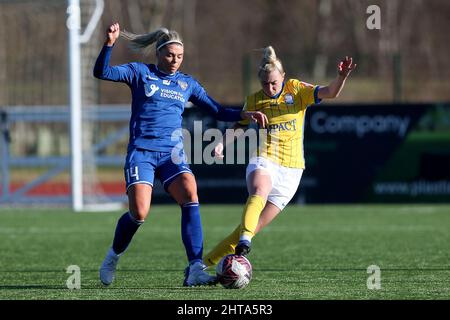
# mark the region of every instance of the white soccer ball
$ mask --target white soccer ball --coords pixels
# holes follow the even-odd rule
[[[218,264],[216,270],[217,278],[219,282],[224,288],[231,289],[240,289],[245,287],[249,284],[252,277],[252,266],[250,262],[246,257],[234,254],[230,254],[222,258]]]

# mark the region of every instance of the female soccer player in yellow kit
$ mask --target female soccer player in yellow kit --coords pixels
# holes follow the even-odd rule
[[[234,253],[244,255],[249,253],[253,236],[272,221],[284,208],[293,197],[299,185],[305,165],[303,148],[304,122],[306,110],[308,106],[319,103],[323,99],[337,97],[342,89],[348,76],[356,66],[349,57],[345,57],[338,65],[338,76],[327,86],[322,87],[310,84],[294,79],[285,80],[285,73],[281,62],[276,56],[274,49],[270,46],[265,48],[258,74],[262,86],[261,90],[247,97],[245,103],[244,110],[251,111],[261,111],[268,117],[268,123],[266,127],[267,136],[260,145],[256,156],[251,158],[246,170],[246,179],[249,196],[245,205],[240,225],[227,237],[205,256],[204,261],[209,266],[217,264],[223,256]],[[233,142],[236,135],[231,136],[224,135],[224,143],[219,143],[215,149],[216,156],[222,157],[223,147]],[[234,129],[243,128],[249,125],[249,120],[243,120],[235,124]]]

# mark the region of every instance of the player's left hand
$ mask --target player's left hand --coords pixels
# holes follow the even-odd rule
[[[248,119],[258,123],[262,128],[265,128],[267,123],[268,123],[268,119],[266,115],[263,113],[259,111],[253,111],[255,112],[247,111],[246,112],[242,112],[242,116],[244,119]]]
[[[345,78],[347,78],[352,71],[356,68],[357,64],[353,64],[353,60],[352,57],[350,57],[346,56],[343,60],[342,59],[338,65],[338,71],[339,75]]]

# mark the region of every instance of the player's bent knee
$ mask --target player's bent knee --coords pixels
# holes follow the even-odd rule
[[[150,209],[151,195],[151,189],[146,185],[137,185],[132,187],[128,195],[129,201],[129,210],[133,218],[137,220],[145,220],[148,214]]]
[[[135,204],[134,206],[130,206],[129,211],[133,218],[140,221],[144,221],[147,217],[149,212],[150,206],[146,204]]]
[[[193,203],[198,203],[198,197],[195,193],[195,195],[184,195],[178,202],[178,204],[182,206],[186,204]]]
[[[148,209],[147,211],[141,210],[143,211],[135,210],[130,209],[130,213],[134,220],[144,222],[148,215]]]
[[[136,224],[141,225],[145,222],[145,217],[139,216],[134,214],[130,211],[129,210],[129,215],[132,221],[134,221]]]
[[[185,196],[186,203],[187,202],[198,202],[198,196],[196,190],[187,190]]]
[[[190,202],[198,202],[198,197],[197,188],[195,180],[192,175],[188,174],[182,174],[178,180],[176,180],[169,190],[171,194],[175,198],[179,205]]]
[[[253,195],[257,195],[261,197],[265,200],[267,200],[268,196],[270,192],[270,190],[266,188],[262,187],[256,187],[254,190]]]

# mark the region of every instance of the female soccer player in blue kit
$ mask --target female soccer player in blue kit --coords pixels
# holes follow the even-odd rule
[[[114,23],[107,29],[105,42],[94,67],[94,76],[100,79],[126,83],[130,88],[132,96],[129,142],[124,170],[129,206],[129,211],[122,215],[117,224],[113,242],[100,268],[100,281],[107,286],[113,282],[119,258],[127,248],[139,226],[143,223],[149,213],[154,177],[159,178],[165,189],[181,207],[181,233],[189,264],[185,271],[184,286],[208,285],[215,282],[215,278],[207,273],[202,259],[203,251],[203,236],[195,178],[186,162],[183,149],[175,152],[182,141],[181,135],[173,134],[181,129],[183,111],[186,102],[190,101],[196,105],[208,109],[220,121],[239,121],[243,119],[252,120],[264,125],[267,118],[262,112],[246,112],[223,108],[207,95],[206,91],[194,78],[178,71],[183,60],[183,43],[177,32],[161,28],[149,34],[137,35],[120,31],[119,23]],[[120,34],[131,41],[131,48],[147,50],[156,42],[156,52],[157,64],[147,64],[136,62],[115,66],[108,66],[113,47]]]

